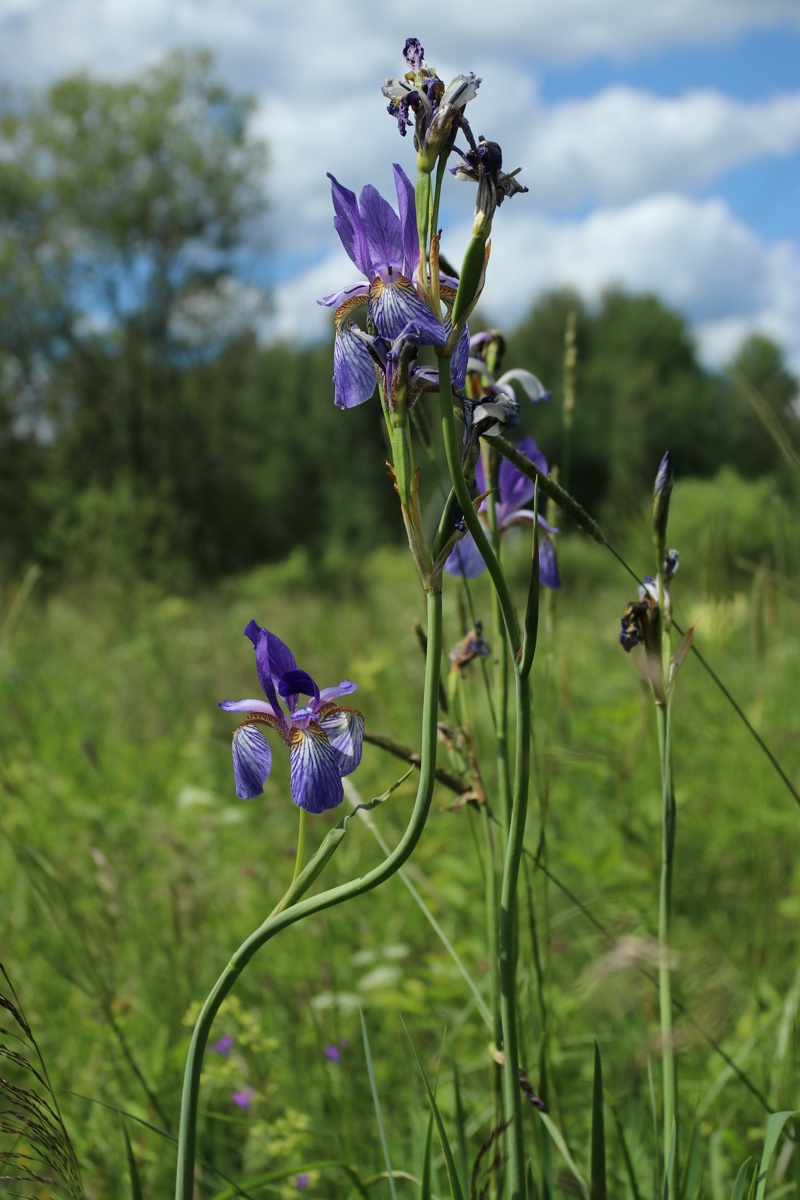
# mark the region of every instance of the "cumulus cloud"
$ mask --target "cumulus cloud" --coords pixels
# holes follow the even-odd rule
[[[746,334],[757,329],[785,346],[792,370],[800,373],[800,253],[789,243],[768,246],[720,200],[699,201],[675,194],[662,194],[616,208],[600,209],[581,219],[557,220],[525,210],[523,198],[504,206],[496,220],[487,283],[481,307],[491,319],[508,328],[519,322],[536,299],[552,288],[570,286],[592,303],[610,286],[657,294],[692,322],[704,360],[716,366],[732,355]],[[331,326],[330,312],[316,307],[316,299],[349,281],[357,273],[342,252],[337,250],[278,290],[274,314],[264,332],[267,337],[306,338],[322,336]],[[470,234],[466,224],[450,233],[444,248],[454,259]]]
[[[386,61],[387,47],[400,47],[408,34],[420,35],[436,65],[444,68],[443,58],[501,54],[534,63],[579,61],[599,56],[620,58],[643,52],[733,38],[744,29],[788,24],[800,28],[800,11],[795,0],[672,0],[667,4],[642,4],[627,0],[562,0],[558,5],[533,5],[527,0],[499,0],[488,15],[482,0],[441,0],[437,5],[373,6],[365,22],[366,6],[342,0],[305,0],[302,6],[285,5],[284,0],[238,0],[224,5],[195,0],[33,0],[1,0],[0,11],[0,67],[6,77],[35,79],[83,67],[99,67],[105,72],[131,72],[170,46],[189,43],[213,46],[241,86],[263,88],[268,75],[280,86],[295,85],[306,61],[311,79],[336,78],[344,84],[357,80],[362,71]]]
[[[785,345],[794,370],[800,369],[800,253],[788,242],[770,246],[731,213],[725,202],[717,199],[701,201],[665,193],[618,208],[597,210],[581,220],[556,221],[517,210],[496,226],[484,308],[503,322],[514,323],[536,297],[552,287],[571,286],[590,301],[597,299],[605,287],[617,285],[630,291],[656,293],[693,323],[703,355],[717,364],[733,351],[746,332],[757,329]],[[519,264],[526,264],[522,280]]]
[[[760,328],[783,341],[800,367],[800,265],[797,245],[769,246],[720,200],[701,200],[677,193],[709,187],[726,171],[759,157],[795,153],[800,143],[800,93],[745,103],[709,90],[667,98],[631,88],[611,87],[592,97],[546,106],[537,98],[537,69],[603,57],[618,59],[735,39],[751,28],[800,28],[800,5],[794,0],[677,0],[658,5],[622,0],[563,0],[557,5],[533,5],[527,0],[498,0],[488,18],[483,0],[443,0],[435,6],[372,6],[347,0],[305,0],[301,7],[278,0],[231,0],[227,5],[191,0],[0,0],[0,72],[5,80],[41,84],[78,68],[118,77],[133,74],[177,46],[210,45],[217,55],[220,73],[232,88],[254,90],[260,100],[254,126],[268,140],[271,250],[282,285],[264,335],[311,337],[329,327],[330,313],[317,308],[314,300],[355,276],[333,235],[327,170],[357,192],[368,180],[392,197],[391,159],[413,171],[413,147],[399,138],[377,89],[384,76],[402,71],[400,51],[407,34],[418,34],[443,78],[472,68],[485,78],[474,109],[475,130],[502,142],[507,167],[521,166],[531,194],[504,205],[498,224],[486,307],[511,324],[544,289],[569,282],[591,297],[610,282],[657,292],[691,318],[707,354],[719,358],[746,328]],[[475,191],[463,184],[452,189],[444,210],[448,222],[467,226]]]
[[[786,155],[800,147],[800,92],[755,103],[744,103],[710,90],[692,91],[673,99],[626,87],[611,87],[590,98],[565,102],[534,112],[529,138],[523,149],[523,160],[536,166],[529,183],[534,199],[549,208],[566,208],[591,202],[614,203],[666,189],[703,187],[728,169],[765,155]]]

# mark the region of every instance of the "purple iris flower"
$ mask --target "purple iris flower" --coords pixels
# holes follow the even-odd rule
[[[356,769],[361,760],[364,720],[358,711],[337,705],[333,701],[356,690],[357,685],[347,680],[334,687],[320,689],[308,673],[298,668],[292,653],[280,639],[251,620],[244,632],[254,646],[258,678],[267,699],[224,700],[219,706],[223,711],[248,713],[246,720],[234,731],[232,749],[236,793],[242,800],[260,795],[272,766],[272,754],[267,741],[255,726],[266,725],[275,729],[290,752],[290,787],[295,804],[307,811],[317,813],[336,807],[343,799],[342,778]],[[309,704],[299,704],[300,696],[310,697]]]
[[[533,481],[505,458],[501,463],[498,474],[498,486],[500,497],[496,505],[497,528],[502,532],[517,524],[534,522],[534,511],[523,506],[533,498],[535,486]],[[456,545],[445,563],[447,573],[473,579],[486,568],[471,534],[467,533]],[[561,586],[554,546],[548,535],[560,532],[539,515],[538,522],[542,535],[539,545],[539,568],[541,585],[558,590]],[[527,436],[517,447],[544,475],[548,470],[548,464],[533,438]],[[478,494],[487,491],[483,463],[479,460],[476,467],[475,481]],[[479,510],[479,515],[485,516],[489,501],[484,499]]]
[[[365,336],[351,318],[352,311],[365,303],[379,336],[391,342],[410,325],[414,325],[420,345],[441,345],[446,339],[446,331],[441,320],[415,286],[414,277],[419,265],[419,247],[413,186],[401,167],[395,163],[394,172],[399,216],[372,185],[366,185],[359,198],[330,175],[335,216],[334,225],[347,254],[366,279],[349,285],[317,302],[335,309],[334,381],[336,386],[335,403],[342,408],[354,407],[370,398],[375,389],[375,380]]]

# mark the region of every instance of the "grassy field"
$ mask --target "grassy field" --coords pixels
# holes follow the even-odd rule
[[[257,695],[252,649],[241,632],[252,616],[279,635],[322,686],[353,678],[368,729],[416,745],[424,663],[412,628],[424,605],[407,555],[385,551],[357,566],[309,563],[302,554],[190,599],[101,580],[48,595],[8,588],[0,652],[0,954],[40,1045],[80,1161],[87,1197],[114,1200],[129,1193],[120,1109],[174,1135],[192,1015],[237,945],[270,912],[292,878],[297,818],[288,790],[288,758],[278,753],[263,798],[242,803],[234,795],[229,748],[233,719],[216,708],[219,699]],[[528,833],[519,946],[525,1068],[536,1090],[543,1091],[579,1166],[587,1165],[594,1041],[600,1045],[608,1103],[610,1194],[631,1196],[616,1117],[644,1194],[652,1194],[653,1129],[649,1077],[658,1067],[658,1001],[652,980],[660,843],[660,783],[652,703],[617,641],[620,615],[636,587],[607,552],[574,536],[561,540],[564,591],[543,618],[534,677],[535,800]],[[218,1048],[207,1056],[200,1151],[217,1169],[242,1182],[273,1172],[252,1194],[308,1195],[349,1197],[356,1174],[371,1196],[389,1196],[383,1166],[358,1012],[364,1011],[393,1168],[419,1177],[428,1115],[409,1036],[438,1087],[446,1115],[463,1106],[464,1155],[471,1164],[491,1128],[490,1036],[453,956],[399,876],[376,892],[285,932],[256,959],[214,1029]],[[699,663],[691,658],[679,677],[673,738],[678,810],[674,928],[679,1066],[686,1151],[695,1130],[705,1197],[728,1197],[741,1162],[760,1151],[767,1112],[798,1106],[798,804]],[[710,506],[719,493],[677,485],[673,537],[683,556],[673,595],[679,622],[697,622],[696,642],[799,787],[800,596],[785,515],[764,516],[762,554],[744,517],[721,537]],[[449,812],[454,795],[441,787],[424,838],[406,873],[484,998],[488,985],[484,898],[485,814],[472,806]],[[150,1127],[126,1121],[147,1198],[171,1194],[175,1147]],[[342,882],[377,862],[381,853],[367,825],[354,821],[325,878]],[[472,664],[463,687],[492,803],[491,740],[480,668]],[[403,774],[403,765],[370,744],[352,782],[364,800],[381,794]],[[384,838],[396,842],[414,796],[412,777],[373,816]],[[796,1196],[797,1155],[788,1143],[769,1194]],[[461,637],[459,587],[451,580],[444,596],[448,646]],[[650,570],[648,543],[632,541],[627,551],[637,571]],[[474,586],[475,610],[490,624],[489,590],[482,578]],[[309,841],[316,846],[339,813],[310,820]],[[205,1169],[198,1196],[232,1195]],[[418,1196],[418,1185],[398,1180],[397,1196]],[[712,1041],[747,1075],[743,1083]],[[751,507],[773,502],[751,489]],[[531,1144],[541,1130],[530,1108]]]

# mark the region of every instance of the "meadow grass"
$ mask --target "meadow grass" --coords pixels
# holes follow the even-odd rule
[[[406,555],[385,550],[359,565],[312,564],[301,554],[189,599],[100,580],[29,598],[0,641],[2,957],[46,1060],[92,1198],[115,1200],[129,1191],[124,1139],[115,1107],[174,1136],[191,1016],[237,945],[271,911],[291,880],[297,831],[286,762],[278,755],[263,798],[237,801],[230,766],[231,717],[216,710],[219,699],[256,694],[252,652],[241,631],[252,616],[281,635],[323,686],[352,677],[369,729],[415,745],[424,665],[412,627],[425,605]],[[417,1050],[446,1120],[463,1111],[463,1155],[469,1168],[492,1129],[491,1035],[452,955],[456,954],[483,996],[489,989],[484,903],[484,815],[471,805],[449,812],[454,794],[440,786],[422,842],[405,871],[453,947],[450,953],[400,880],[284,933],[261,953],[216,1022],[212,1039],[234,1037],[228,1053],[208,1053],[202,1099],[201,1152],[218,1170],[260,1193],[294,1195],[302,1172],[314,1196],[389,1195],[358,1013],[363,1012],[392,1168],[422,1178],[430,1117],[413,1050]],[[561,540],[564,591],[542,628],[534,673],[534,783],[523,868],[520,932],[521,1063],[587,1178],[596,1040],[602,1057],[610,1195],[629,1195],[625,1155],[649,1193],[656,1153],[647,1079],[658,1063],[657,930],[661,808],[653,705],[616,640],[631,583],[604,550],[572,536]],[[697,1128],[707,1196],[728,1196],[743,1160],[759,1154],[767,1112],[795,1107],[800,976],[797,965],[797,805],[697,662],[682,670],[672,725],[678,820],[673,912],[680,1087],[687,1141]],[[798,595],[771,571],[745,570],[721,580],[684,544],[675,615],[686,625],[698,618],[697,642],[797,780]],[[126,1121],[146,1196],[170,1194],[175,1147],[147,1125]],[[365,825],[354,821],[325,878],[339,883],[378,863],[381,854]],[[354,783],[364,800],[383,792],[404,773],[403,765],[369,744]],[[483,762],[491,762],[492,737],[478,665],[471,665],[462,689]],[[413,775],[371,816],[388,843],[396,843],[414,797]],[[462,636],[458,585],[445,590],[446,646]],[[490,626],[489,584],[475,581],[473,602]],[[312,850],[337,818],[335,813],[309,822]],[[200,1195],[232,1194],[203,1167]],[[523,589],[527,552],[520,546],[508,574]],[[432,1195],[445,1194],[445,1167],[432,1156]],[[558,1188],[569,1194],[568,1173],[557,1150],[553,1154]],[[745,1086],[708,1041],[717,1042],[749,1078]],[[396,1195],[419,1195],[417,1183],[399,1177]],[[548,877],[540,868],[544,812]],[[532,1107],[528,1137],[541,1136]]]

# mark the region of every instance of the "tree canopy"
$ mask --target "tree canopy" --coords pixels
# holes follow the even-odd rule
[[[132,81],[109,83],[78,74],[39,93],[0,93],[0,566],[13,573],[33,559],[58,574],[104,570],[155,577],[176,586],[238,570],[303,545],[316,555],[345,556],[380,539],[403,537],[383,463],[383,424],[370,403],[346,414],[333,407],[331,347],[260,346],[256,322],[269,297],[242,277],[242,264],[264,236],[267,152],[251,131],[252,100],[219,83],[207,53],[177,53]],[[705,477],[728,465],[749,476],[783,472],[799,451],[797,383],[787,371],[779,348],[760,335],[749,338],[724,374],[703,369],[685,321],[656,298],[609,291],[594,308],[567,290],[544,296],[509,337],[505,365],[531,368],[554,393],[551,402],[523,409],[523,432],[533,433],[549,460],[569,473],[568,486],[589,509],[619,521],[646,494],[664,449],[670,447],[678,475]],[[567,455],[563,430],[564,336],[570,318],[575,327],[577,406]]]

